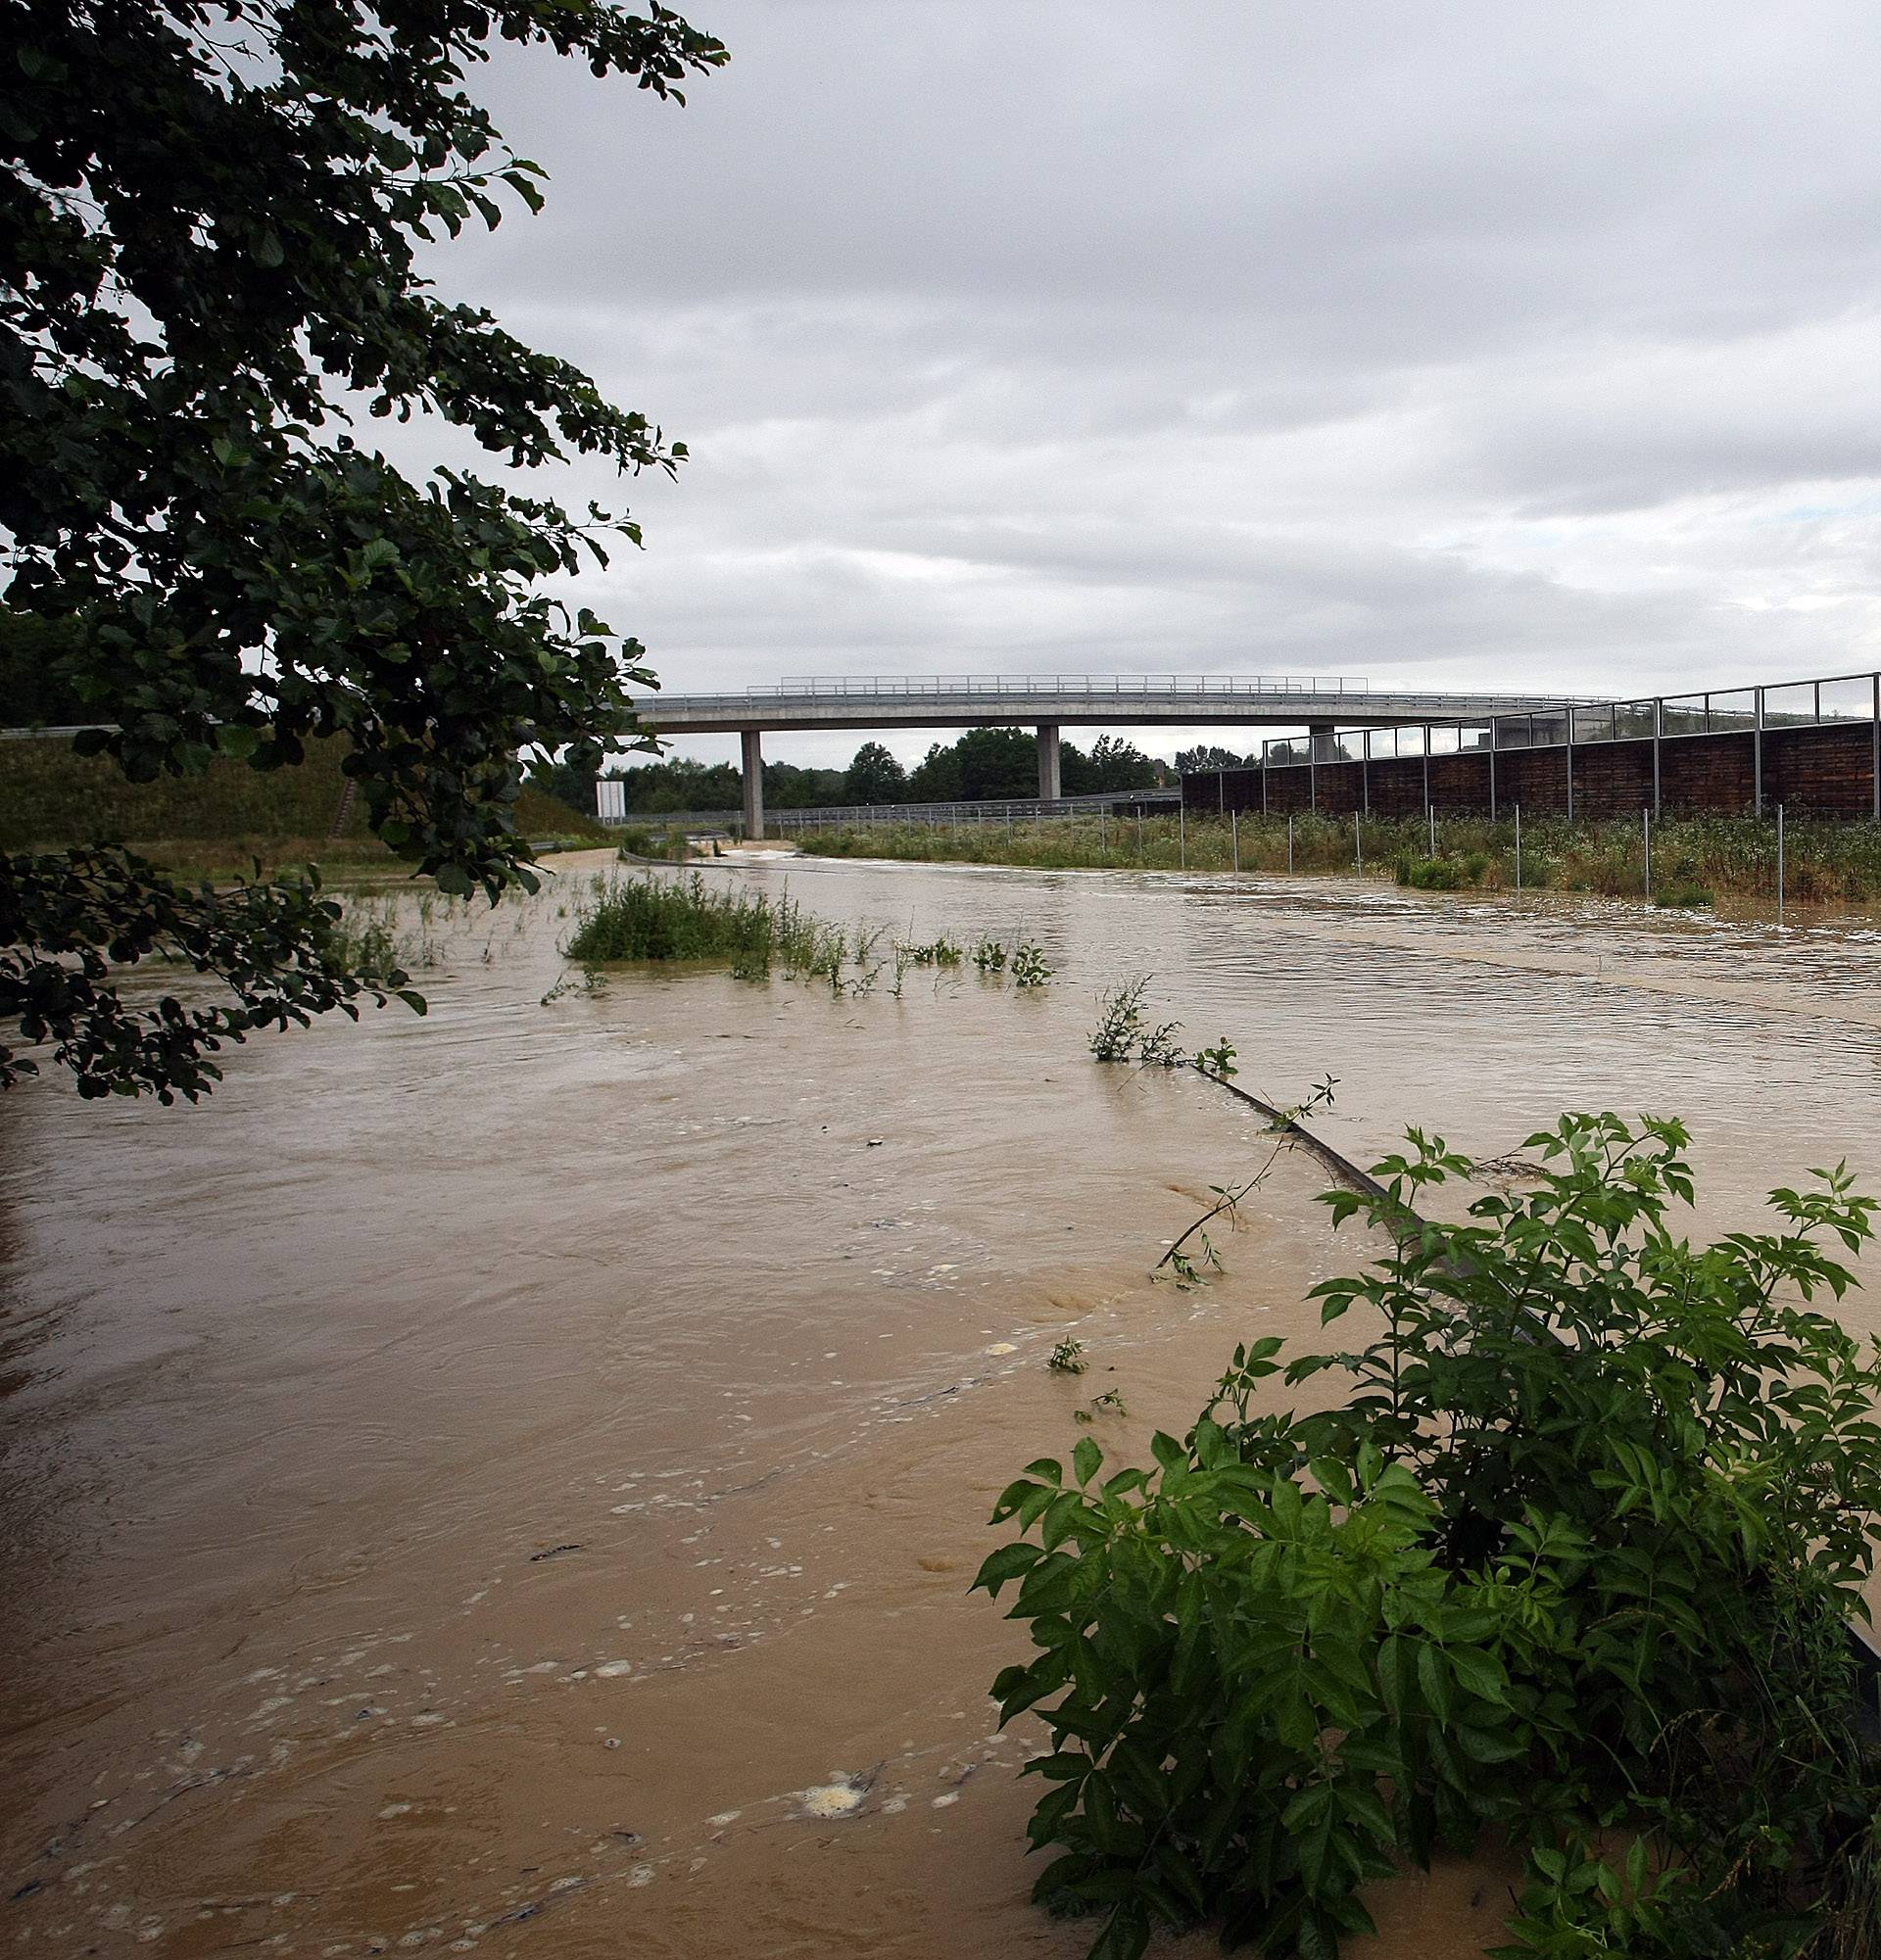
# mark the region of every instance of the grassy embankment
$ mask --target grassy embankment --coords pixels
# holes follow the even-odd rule
[[[346,783],[339,766],[345,747],[337,741],[312,743],[304,765],[266,774],[228,760],[216,760],[204,777],[132,784],[106,758],[79,758],[63,740],[0,741],[0,847],[11,850],[120,842],[189,875],[244,875],[258,857],[266,870],[315,861],[339,878],[400,876],[403,863],[367,828],[362,798],[356,796],[338,837],[331,836]],[[532,840],[598,844],[612,840],[599,824],[536,790],[525,790],[517,803],[517,824]]]
[[[1013,865],[1037,868],[1145,868],[1221,872],[1232,869],[1232,837],[1227,821],[1190,816],[1184,852],[1174,817],[1143,821],[1140,836],[1133,819],[1075,819],[1037,824],[963,825],[956,831],[911,826],[825,830],[794,837],[806,852],[820,855]],[[1660,903],[1699,905],[1720,896],[1774,903],[1777,872],[1776,824],[1749,817],[1666,818],[1653,827],[1653,894]],[[1423,818],[1363,820],[1364,876],[1433,889],[1514,889],[1516,881],[1514,822],[1439,817],[1434,857]],[[1645,892],[1640,822],[1636,819],[1571,824],[1556,819],[1523,819],[1522,887],[1637,897]],[[1792,818],[1786,825],[1786,898],[1795,905],[1859,903],[1881,898],[1881,828],[1869,823]],[[1353,820],[1307,815],[1294,819],[1293,863],[1298,874],[1357,875]],[[1240,870],[1285,873],[1288,853],[1286,819],[1243,813],[1239,826]]]

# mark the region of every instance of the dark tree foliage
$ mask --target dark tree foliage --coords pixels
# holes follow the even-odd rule
[[[1156,787],[1161,779],[1158,764],[1129,741],[1105,735],[1098,737],[1087,756],[1069,742],[1061,746],[1061,780],[1066,795],[1079,795]]]
[[[1245,757],[1219,745],[1198,745],[1189,749],[1178,751],[1175,763],[1180,774],[1241,767],[1259,762],[1259,753]]]
[[[892,804],[902,801],[907,791],[907,773],[900,762],[882,743],[870,741],[859,746],[845,773],[844,801],[852,805]]]
[[[373,829],[419,871],[458,894],[534,883],[509,817],[528,745],[558,752],[578,770],[634,744],[626,683],[647,683],[638,644],[534,590],[637,527],[592,505],[583,515],[450,468],[413,482],[356,433],[356,416],[441,416],[512,467],[596,455],[627,472],[673,467],[685,452],[640,415],[608,405],[580,370],[518,343],[484,310],[442,302],[413,268],[420,242],[501,219],[503,192],[539,209],[541,169],[509,152],[462,81],[497,40],[542,45],[679,101],[678,81],[724,62],[724,48],[652,0],[646,12],[537,0],[0,0],[0,508],[12,609],[81,626],[61,677],[102,731],[81,739],[140,780],[201,770],[218,749],[265,770],[298,763],[309,738],[341,735]],[[254,962],[199,958],[201,934],[241,931],[240,919],[144,867],[67,864],[93,902],[60,908],[61,859],[11,863],[6,923],[17,953],[0,986],[0,1010],[35,1041],[37,994],[98,954],[137,958],[140,920],[111,910],[137,888],[170,915],[170,945],[234,990],[223,1036],[274,1020],[275,990],[313,960],[335,994],[305,994],[309,1013],[338,1004],[350,982],[312,915],[286,908],[253,943]],[[174,1003],[132,1014],[94,974],[97,1047],[84,1081],[200,1093],[207,1036]],[[125,1017],[148,1029],[181,1028],[154,1075],[119,1065],[113,1031]]]
[[[0,726],[11,728],[70,727],[87,719],[87,711],[66,674],[67,664],[79,647],[82,636],[76,622],[19,613],[0,604]]]
[[[1038,784],[1037,737],[1030,731],[1014,728],[970,729],[948,747],[936,742],[909,778],[908,795],[913,801],[943,801],[1036,797]]]

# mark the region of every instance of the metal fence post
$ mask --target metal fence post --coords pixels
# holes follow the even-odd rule
[[[1570,701],[1565,709],[1566,745],[1565,750],[1566,782],[1566,812],[1568,821],[1571,824],[1574,817],[1574,791],[1573,769],[1574,740],[1574,708]]]
[[[1233,873],[1238,877],[1240,870],[1238,843],[1238,807],[1230,815],[1232,865]]]
[[[1779,931],[1784,928],[1785,895],[1785,806],[1779,802],[1776,811],[1777,833],[1777,905]]]
[[[1521,807],[1519,801],[1515,804],[1515,855],[1516,888],[1519,893],[1522,887],[1521,839]]]
[[[1185,801],[1179,805],[1179,868],[1185,872],[1186,865],[1185,846]]]
[[[1762,735],[1764,715],[1764,700],[1762,688],[1754,690],[1755,704],[1754,750],[1754,812],[1760,816],[1763,808],[1762,774]]]
[[[1437,838],[1436,818],[1433,806],[1428,806],[1427,814],[1429,841],[1428,854],[1434,860],[1437,854]]]
[[[1356,869],[1361,873],[1364,865],[1360,812],[1354,811],[1354,826]]]
[[[1139,863],[1143,860],[1142,811],[1139,804],[1135,810],[1136,853]]]
[[[1650,809],[1642,808],[1642,827],[1644,869],[1644,896],[1650,903],[1652,896],[1652,845],[1651,833],[1652,813]]]
[[[1294,814],[1289,811],[1287,821],[1288,854],[1287,867],[1289,876],[1293,875],[1294,869]]]
[[[1663,698],[1656,697],[1654,703],[1654,729],[1652,752],[1653,764],[1653,813],[1655,817],[1663,816],[1662,773],[1661,764],[1663,730]]]

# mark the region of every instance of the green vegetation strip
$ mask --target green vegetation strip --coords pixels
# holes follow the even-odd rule
[[[1191,814],[1181,827],[1176,819],[1080,818],[1040,823],[858,826],[789,835],[805,852],[817,855],[1061,868],[1232,871],[1236,857],[1235,831],[1225,819]],[[1302,815],[1293,820],[1291,870],[1304,875],[1360,875],[1427,889],[1512,890],[1517,884],[1515,822],[1438,817],[1434,853],[1426,819],[1364,818],[1355,837],[1354,818]],[[1652,896],[1661,904],[1700,906],[1720,894],[1773,902],[1778,883],[1775,822],[1748,817],[1667,817],[1652,827]],[[1638,817],[1587,823],[1541,817],[1522,821],[1521,886],[1640,898],[1647,890],[1643,831]],[[1792,816],[1786,826],[1786,897],[1793,904],[1863,903],[1881,897],[1881,828],[1870,823]],[[1289,868],[1287,819],[1243,812],[1238,827],[1238,868],[1247,873],[1284,874]]]

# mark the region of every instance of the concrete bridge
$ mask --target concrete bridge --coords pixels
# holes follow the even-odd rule
[[[644,724],[661,736],[735,732],[741,736],[746,835],[763,836],[761,734],[766,731],[1032,725],[1038,735],[1039,797],[1054,800],[1061,795],[1060,736],[1061,727],[1231,724],[1305,726],[1318,738],[1336,729],[1417,723],[1469,724],[1507,714],[1562,707],[1569,696],[1419,692],[1373,688],[1364,679],[1330,676],[1065,676],[963,675],[925,677],[789,678],[772,688],[733,694],[639,696],[635,704]]]

